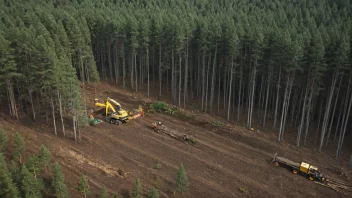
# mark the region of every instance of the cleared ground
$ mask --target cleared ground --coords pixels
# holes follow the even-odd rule
[[[330,154],[314,152],[307,148],[299,149],[285,142],[277,143],[275,134],[258,131],[249,131],[245,128],[234,125],[226,125],[226,127],[215,127],[208,123],[216,119],[206,115],[198,114],[191,118],[154,113],[120,126],[116,126],[105,122],[93,127],[87,127],[82,130],[82,140],[79,144],[72,141],[73,136],[72,131],[67,131],[68,137],[62,137],[60,126],[58,122],[59,137],[54,136],[52,128],[43,123],[34,124],[25,118],[20,121],[15,121],[10,119],[0,118],[0,126],[12,137],[15,131],[19,131],[26,139],[27,154],[38,151],[41,144],[47,145],[53,154],[55,160],[59,161],[64,168],[66,182],[70,190],[71,197],[81,197],[75,189],[80,176],[84,173],[88,177],[92,191],[91,197],[95,197],[100,191],[100,186],[105,185],[110,192],[119,192],[122,197],[128,197],[136,178],[140,178],[146,194],[153,184],[161,193],[161,197],[235,197],[347,197],[339,193],[316,184],[301,176],[292,174],[289,170],[273,166],[270,162],[275,153],[297,162],[305,161],[317,165],[323,173],[340,179],[346,179],[346,176],[338,176],[337,173],[342,170],[348,172],[346,167],[342,169]],[[120,102],[123,108],[130,110],[144,103],[141,97],[135,97],[130,94],[111,87],[102,85],[97,87],[86,87],[87,106],[95,109],[93,101],[95,97],[103,99],[108,95]],[[156,133],[151,128],[151,122],[161,121],[167,126],[184,133],[191,135],[197,139],[197,145],[189,145],[165,135]],[[178,193],[174,194],[176,173],[181,162],[184,165],[190,181],[190,190],[182,195]],[[160,169],[154,168],[157,163],[162,164]],[[109,95],[104,91],[110,90]]]

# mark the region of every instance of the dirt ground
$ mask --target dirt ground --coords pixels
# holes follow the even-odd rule
[[[104,122],[95,126],[82,129],[82,138],[80,143],[73,142],[73,131],[67,130],[68,136],[62,137],[61,124],[57,122],[59,137],[54,136],[52,128],[45,123],[33,123],[23,116],[20,121],[4,118],[0,118],[0,127],[7,132],[12,140],[15,131],[19,132],[25,137],[27,150],[25,156],[38,151],[42,143],[49,147],[54,159],[62,165],[69,192],[71,197],[81,197],[76,189],[77,183],[81,175],[87,175],[92,192],[89,197],[95,197],[99,194],[101,185],[105,185],[110,192],[117,192],[123,197],[129,197],[135,178],[140,178],[146,194],[153,185],[160,191],[161,197],[268,197],[348,197],[332,190],[314,183],[299,175],[294,175],[287,169],[273,166],[270,162],[274,154],[285,157],[297,162],[305,161],[318,166],[323,174],[348,181],[351,170],[343,165],[347,165],[348,157],[344,155],[338,162],[329,151],[320,153],[307,147],[299,148],[284,141],[277,143],[275,134],[261,131],[251,131],[239,126],[228,124],[224,127],[213,127],[209,122],[222,119],[193,112],[193,118],[169,116],[164,114],[154,113],[119,126],[114,125]],[[88,107],[94,109],[94,98],[104,99],[108,96],[120,102],[123,108],[129,110],[136,109],[140,105],[150,101],[145,99],[140,95],[127,92],[106,85],[86,86],[86,94]],[[195,137],[197,144],[189,145],[165,135],[156,133],[151,128],[151,122],[160,121],[167,126]],[[189,191],[183,194],[175,193],[175,181],[178,168],[182,162],[188,175],[190,184]],[[162,165],[160,169],[154,168],[158,162]]]

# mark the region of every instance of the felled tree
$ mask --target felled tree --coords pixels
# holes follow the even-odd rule
[[[61,169],[60,165],[56,162],[54,167],[53,174],[52,186],[55,190],[55,196],[59,198],[64,198],[68,197],[68,193],[67,188],[64,182],[64,176],[61,170]]]
[[[157,190],[153,187],[152,188],[148,195],[148,198],[159,198],[159,194]]]
[[[1,128],[0,130],[0,152],[4,152],[5,151],[8,140],[7,136],[3,130]]]
[[[88,193],[89,195],[90,191],[90,190],[88,182],[86,178],[86,176],[82,176],[78,184],[78,191],[86,197]]]
[[[25,147],[24,142],[24,140],[22,136],[17,132],[16,131],[15,137],[14,148],[13,152],[13,156],[14,158],[19,160],[20,163],[22,163],[21,156],[23,152]]]
[[[132,190],[132,198],[142,198],[143,191],[141,183],[139,178],[137,178],[136,182],[133,187]]]
[[[176,185],[176,190],[177,192],[181,192],[181,194],[188,191],[189,183],[186,171],[185,170],[183,165],[182,163],[179,169],[177,174]]]
[[[45,166],[45,170],[47,171],[47,167],[51,159],[51,154],[49,150],[43,145],[42,145],[40,150],[39,153],[39,160],[40,164]]]

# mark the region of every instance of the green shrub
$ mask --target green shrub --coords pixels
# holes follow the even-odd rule
[[[175,114],[176,110],[170,107],[170,106],[163,102],[158,102],[160,101],[156,102],[155,102],[149,105],[149,108],[147,112],[150,113],[157,112],[162,113],[166,113],[171,115]]]
[[[163,166],[159,163],[157,163],[154,167],[154,169],[161,169],[162,167]]]
[[[222,123],[219,121],[213,121],[212,125],[216,127],[222,127]]]

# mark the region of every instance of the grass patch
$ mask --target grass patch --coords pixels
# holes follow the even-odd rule
[[[221,127],[224,125],[219,121],[213,121],[212,124],[213,126],[217,127]]]
[[[240,187],[239,190],[241,193],[246,194],[248,193],[248,190],[244,187]]]
[[[154,167],[154,169],[161,169],[162,167],[163,166],[159,163],[157,163]]]

